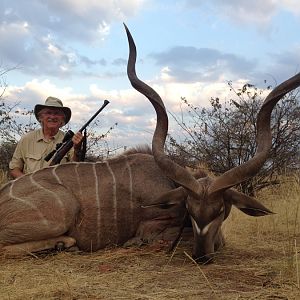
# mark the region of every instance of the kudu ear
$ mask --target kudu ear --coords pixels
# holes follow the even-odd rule
[[[153,204],[141,206],[143,208],[155,207],[159,207],[163,209],[166,209],[174,205],[178,205],[184,202],[188,194],[187,193],[185,189],[181,187],[179,187],[175,189],[167,192],[163,194],[158,198],[155,200]]]
[[[224,200],[229,202],[235,206],[240,210],[246,214],[252,216],[258,217],[259,216],[263,216],[271,214],[273,214],[273,212],[271,211],[259,202],[256,199],[239,192],[233,189],[229,189],[225,191],[224,196]]]

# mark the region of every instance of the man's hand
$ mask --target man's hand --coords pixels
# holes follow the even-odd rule
[[[75,150],[80,149],[81,144],[83,139],[83,136],[81,132],[77,132],[72,138],[72,140],[74,147]]]
[[[73,135],[72,140],[74,149],[74,153],[72,159],[72,161],[79,161],[80,159],[80,155],[81,145],[83,138],[83,136],[81,132],[77,132],[77,133]]]
[[[10,174],[14,179],[24,175],[24,173],[19,168],[15,168],[11,170],[10,169]]]

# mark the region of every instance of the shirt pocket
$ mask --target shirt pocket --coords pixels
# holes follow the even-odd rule
[[[44,167],[47,166],[47,162],[43,160],[42,154],[38,153],[28,153],[25,158],[25,172],[27,173],[35,171]]]
[[[29,153],[26,155],[26,159],[37,161],[37,160],[41,160],[42,158],[42,154],[38,153]]]

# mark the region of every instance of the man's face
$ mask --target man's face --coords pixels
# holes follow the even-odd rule
[[[44,108],[40,113],[40,121],[42,124],[43,128],[50,129],[57,129],[57,130],[63,125],[64,125],[65,116],[62,110],[58,108]]]

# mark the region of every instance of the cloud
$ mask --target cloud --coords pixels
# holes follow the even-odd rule
[[[127,60],[122,58],[117,58],[119,59],[115,59],[112,63],[112,65],[119,66],[126,66],[127,64]]]
[[[294,15],[300,15],[300,8],[298,0],[263,0],[265,1],[257,0],[250,1],[246,0],[216,0],[212,1],[206,0],[184,0],[185,6],[192,9],[199,8],[203,8],[203,5],[207,9],[233,23],[243,25],[253,24],[257,26],[258,29],[263,31],[268,30],[271,24],[272,19],[278,14],[280,10],[284,10]]]
[[[279,83],[285,80],[295,74],[300,72],[300,46],[278,53],[273,52],[268,54],[272,59],[272,64],[271,64],[265,68],[271,76],[272,86],[276,85],[276,82]],[[269,79],[270,76],[265,75],[265,79]]]
[[[164,67],[165,76],[174,81],[181,82],[213,82],[223,80],[224,76],[231,79],[236,79],[252,72],[255,68],[256,64],[255,62],[236,55],[235,54],[225,53],[214,49],[178,46],[172,48],[167,51],[158,53],[153,53],[149,56],[154,59],[156,64]]]
[[[299,72],[300,64],[300,46],[297,47],[291,50],[286,51],[279,53],[271,53],[270,56],[272,56],[276,64],[278,64],[281,66],[285,65],[290,66],[297,67]],[[295,63],[298,62],[298,65]]]
[[[82,67],[82,63],[88,68],[98,65],[104,66],[108,63],[103,59],[97,60],[93,60],[79,53],[75,50],[65,45],[60,44],[50,36],[47,36],[35,39],[27,25],[22,23],[16,24],[0,25],[1,45],[0,53],[1,59],[5,61],[7,65],[14,66],[20,66],[20,71],[26,74],[35,75],[49,75],[61,77],[68,77],[79,72],[77,68]]]
[[[99,133],[105,132],[116,123],[118,123],[117,128],[113,130],[113,134],[108,139],[109,143],[121,146],[131,146],[143,143],[150,143],[152,138],[156,122],[156,117],[155,112],[148,99],[132,88],[116,90],[105,90],[96,85],[90,85],[89,93],[85,94],[76,93],[71,87],[59,87],[49,80],[39,80],[35,79],[27,82],[24,86],[9,86],[5,92],[5,101],[16,102],[20,102],[17,108],[32,110],[36,104],[43,103],[48,96],[54,96],[59,98],[63,101],[64,105],[70,107],[72,111],[72,116],[70,124],[72,130],[78,130],[100,107],[103,103],[103,99],[108,99],[110,103],[101,114],[98,118],[100,121]],[[189,102],[202,107],[208,105],[210,97],[220,97],[222,100],[226,95],[226,83],[213,83],[209,84],[201,83],[183,83],[165,82],[159,83],[148,82],[159,94],[165,103],[167,110],[173,113],[180,113],[182,109],[181,104],[180,97],[186,97]],[[170,130],[174,130],[174,125],[170,124]]]
[[[54,96],[63,99],[67,99],[71,98],[73,91],[71,87],[59,88],[49,80],[44,80],[42,81],[35,79],[32,80],[27,82],[22,86],[15,86],[11,85],[7,87],[4,95],[7,101],[16,102],[20,102],[20,106],[29,109],[33,109],[34,105],[38,103],[43,103],[48,96]],[[77,97],[83,96],[78,94]]]
[[[31,109],[38,103],[43,103],[47,96],[55,96],[62,99],[65,105],[72,109],[72,119],[70,125],[73,130],[78,129],[102,104],[104,99],[108,99],[110,103],[99,117],[100,122],[99,131],[104,132],[115,123],[119,124],[107,139],[113,148],[143,143],[150,143],[156,122],[156,117],[153,107],[145,97],[129,86],[128,80],[124,83],[126,77],[127,51],[125,36],[114,30],[112,40],[107,39],[113,23],[123,21],[137,13],[142,8],[144,1],[132,0],[106,1],[94,0],[88,1],[66,0],[30,1],[30,5],[24,1],[2,0],[0,4],[0,34],[1,38],[0,59],[11,65],[20,65],[19,71],[38,79],[28,79],[22,74],[21,80],[15,76],[16,82],[23,80],[24,84],[9,86],[5,93],[6,100],[15,102],[20,101],[20,107]],[[269,78],[259,68],[260,64],[270,63],[266,68],[279,83],[299,71],[299,47],[285,52],[269,53],[260,62],[256,57],[255,61],[234,53],[214,49],[179,45],[176,38],[176,47],[169,44],[173,35],[167,31],[171,39],[164,39],[162,43],[154,42],[162,38],[159,30],[151,42],[149,38],[139,42],[142,56],[137,63],[139,69],[146,73],[137,74],[159,93],[169,112],[181,115],[183,109],[180,98],[185,97],[188,102],[200,107],[207,106],[211,97],[227,98],[229,91],[226,81],[231,79],[236,86],[240,87],[247,82],[255,84]],[[210,18],[215,18],[218,22],[222,18],[239,25],[255,24],[259,28],[267,28],[282,5],[280,1],[223,1],[219,0],[213,1],[184,1],[191,8],[200,8]],[[154,50],[155,44],[170,45],[168,49],[154,52],[147,56],[148,43]],[[299,11],[299,6],[292,1],[285,0],[286,10],[291,10],[294,4],[294,15]],[[102,59],[99,48],[107,40],[106,57]],[[188,45],[198,42],[194,38],[190,40],[183,37],[181,42]],[[170,117],[170,132],[179,131]],[[148,29],[142,25],[138,28],[143,31],[142,38],[146,38]],[[118,42],[124,38],[124,49],[118,49]],[[133,19],[131,23],[140,26],[140,20]],[[185,11],[181,11],[183,17],[179,22],[185,22]],[[180,32],[180,27],[174,26],[174,33]],[[89,85],[92,77],[98,84]],[[243,43],[242,38],[233,42]],[[226,40],[227,45],[231,46],[231,41]],[[149,19],[143,17],[143,23]],[[116,52],[115,58],[110,54]],[[149,10],[145,16],[149,18]],[[218,35],[212,39],[220,39]],[[183,2],[179,0],[174,4]]]
[[[88,43],[91,46],[101,43],[110,32],[110,28],[113,22],[124,20],[138,12],[145,0],[130,0],[104,1],[92,0],[87,3],[85,0],[64,0],[30,1],[30,3],[14,0],[9,1],[3,0],[0,4],[0,32],[1,40],[0,57],[7,65],[14,66],[18,65],[22,66],[21,72],[32,75],[47,75],[63,77],[75,76],[80,74],[79,70],[84,67],[89,68],[100,66],[106,66],[108,62],[104,59],[94,59],[81,54],[79,49]]]
[[[95,85],[90,85],[90,93],[86,94],[81,94],[77,93],[70,87],[61,88],[57,86],[49,80],[40,81],[35,79],[28,82],[23,86],[10,86],[5,90],[4,100],[13,103],[19,103],[17,109],[23,109],[32,110],[36,104],[43,103],[48,96],[54,96],[59,98],[63,101],[64,105],[70,107],[72,111],[72,116],[70,125],[73,130],[79,129],[102,105],[103,101],[98,99],[109,99],[110,103],[101,114],[99,118],[101,122],[100,132],[105,132],[116,123],[118,123],[118,131],[124,135],[127,132],[135,133],[136,137],[141,132],[152,130],[153,125],[150,120],[154,115],[154,110],[148,100],[133,89],[115,90],[104,90]],[[127,141],[124,145],[132,144],[128,136]]]
[[[60,38],[77,40],[82,41],[94,41],[105,37],[109,32],[111,23],[115,21],[122,21],[130,16],[136,14],[145,1],[141,0],[128,0],[106,1],[90,0],[88,3],[84,0],[58,0],[36,1],[31,1],[29,6],[27,2],[22,2],[14,0],[2,0],[0,8],[1,8],[0,21],[4,21],[8,24],[13,24],[23,22],[27,22],[33,30],[33,34],[41,34],[44,36],[50,34],[55,34]]]

